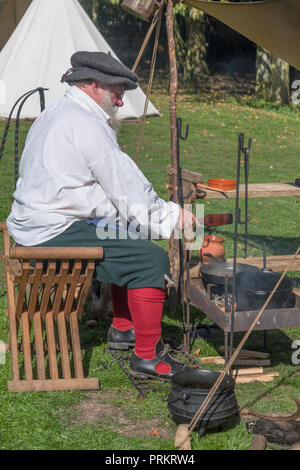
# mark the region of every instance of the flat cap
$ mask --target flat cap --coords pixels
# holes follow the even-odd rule
[[[66,83],[88,79],[94,79],[106,85],[117,85],[121,84],[125,86],[125,90],[129,90],[137,88],[138,76],[128,68],[109,54],[102,52],[93,52],[79,51],[72,55],[71,60],[72,68],[67,71],[63,76],[61,81]]]

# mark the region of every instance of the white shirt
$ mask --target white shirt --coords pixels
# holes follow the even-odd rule
[[[125,227],[128,220],[139,226],[146,234],[150,228],[152,238],[170,238],[179,218],[180,206],[172,202],[166,202],[158,197],[152,186],[129,156],[121,151],[114,132],[108,124],[108,116],[97,103],[77,87],[71,87],[64,96],[52,103],[36,120],[28,133],[20,164],[20,176],[18,180],[11,212],[7,220],[8,231],[16,242],[25,246],[34,246],[56,237],[77,221],[86,219],[105,218],[116,222]]]

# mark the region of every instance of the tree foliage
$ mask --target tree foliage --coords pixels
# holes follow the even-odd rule
[[[105,39],[116,53],[128,67],[132,67],[133,64],[143,40],[149,27],[149,23],[143,21],[129,13],[121,7],[122,0],[80,0],[80,2],[101,32]],[[144,65],[150,60],[149,56],[151,52],[151,44],[145,52]]]
[[[197,89],[205,82],[211,70],[213,71],[216,61],[226,64],[227,71],[231,70],[229,54],[234,50],[239,54],[252,61],[254,67],[255,46],[241,36],[230,31],[225,26],[219,27],[220,23],[197,9],[188,7],[179,1],[174,4],[174,30],[178,68],[184,80],[185,85]],[[122,0],[79,0],[112,48],[128,67],[132,67],[149,27],[149,23],[143,21],[128,12],[121,7]],[[261,48],[257,48],[256,61],[257,94],[265,99],[285,103],[289,100],[289,73],[288,66],[282,61]],[[168,50],[166,32],[163,18],[157,64],[158,68],[168,68]],[[153,46],[154,34],[151,39],[140,64],[138,72],[144,68],[149,70]],[[247,2],[251,0],[231,0]]]

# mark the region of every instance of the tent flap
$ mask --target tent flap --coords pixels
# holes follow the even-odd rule
[[[290,64],[300,70],[300,57],[298,44],[299,40],[300,10],[300,0],[269,0],[254,2],[237,3],[227,2],[221,2],[202,0],[182,0],[187,5],[199,9],[214,17],[238,32],[257,44],[263,47]]]

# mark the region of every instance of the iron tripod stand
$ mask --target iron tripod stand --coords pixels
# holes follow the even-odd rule
[[[184,347],[185,352],[189,354],[190,346],[190,341],[189,337],[190,331],[190,307],[189,303],[185,304],[184,293],[185,289],[184,284],[185,281],[184,276],[184,260],[186,256],[186,262],[189,263],[189,253],[185,250],[181,239],[179,236],[179,254],[180,260],[179,289],[179,293],[181,305],[182,314]],[[184,195],[183,192],[182,176],[180,162],[180,140],[187,140],[189,133],[189,124],[186,125],[184,135],[182,132],[182,118],[176,118],[177,142],[176,140],[177,167],[177,179],[178,197],[178,201],[182,209],[184,208],[184,201],[188,199],[191,195],[191,193]],[[182,232],[179,233],[182,235]]]
[[[234,320],[237,294],[236,296],[236,283],[237,259],[238,237],[238,231],[239,225],[244,225],[244,258],[247,258],[248,248],[248,225],[250,218],[248,215],[248,191],[249,169],[249,156],[251,147],[252,139],[249,138],[247,147],[244,146],[244,134],[238,134],[238,147],[237,168],[236,187],[235,210],[234,241],[232,287],[232,299],[230,313],[231,313],[230,330],[230,334],[229,349],[228,346],[228,332],[224,332],[225,354],[225,363],[227,363],[233,352]],[[242,164],[241,158],[242,153],[244,156],[244,177],[245,191],[244,202],[245,200],[244,209],[245,217],[243,221],[241,217],[240,198],[241,164]],[[225,299],[228,298],[228,279],[225,279]],[[225,301],[225,312],[229,312],[228,302]]]

